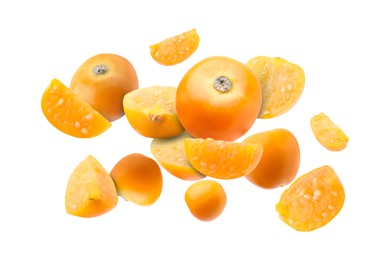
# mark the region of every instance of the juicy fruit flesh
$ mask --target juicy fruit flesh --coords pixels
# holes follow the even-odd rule
[[[156,160],[161,164],[163,168],[176,177],[185,180],[198,180],[206,177],[192,167],[188,160],[185,152],[184,139],[192,137],[186,132],[184,132],[178,136],[170,138],[160,139],[153,139],[151,145],[151,151]]]
[[[168,38],[156,44],[150,45],[150,51],[151,55],[155,61],[162,65],[174,65],[182,62],[191,56],[195,52],[198,47],[199,43],[199,37],[195,28],[179,35]]]
[[[296,230],[301,231],[311,231],[319,228],[327,224],[339,213],[343,206],[345,198],[345,192],[342,183],[333,169],[329,166],[325,165],[303,175],[293,182],[289,188],[282,193],[280,200],[276,207],[281,220]]]
[[[106,131],[111,125],[111,123],[84,101],[57,79],[53,79],[48,87],[44,92],[41,101],[41,107],[44,114],[48,121],[55,127],[62,132],[75,137],[86,138],[94,137]]]
[[[303,91],[305,82],[305,75],[303,69],[299,66],[288,61],[278,57],[272,58],[261,56],[253,58],[247,62],[247,66],[251,69],[256,76],[262,88],[263,98],[262,108],[259,114],[259,118],[273,118],[284,114],[294,106],[300,97]]]
[[[312,130],[315,136],[319,143],[329,150],[334,151],[340,151],[346,148],[347,144],[349,140],[348,136],[343,132],[341,128],[336,125],[326,114],[321,113],[312,117],[310,122]]]
[[[251,172],[257,165],[261,158],[263,150],[261,144],[247,144],[235,142],[227,142],[218,140],[197,138],[185,138],[185,151],[190,164],[198,171],[207,176],[220,179],[233,179],[245,176]]]
[[[98,161],[92,156],[90,155],[78,165],[70,177],[67,185],[65,199],[65,207],[67,212],[72,215],[83,217],[95,217],[104,214],[112,209],[117,205],[118,197],[114,183],[108,173]]]

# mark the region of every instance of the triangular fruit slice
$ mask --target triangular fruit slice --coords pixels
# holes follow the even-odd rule
[[[45,90],[42,96],[41,103],[41,109],[47,120],[56,128],[62,132],[71,136],[82,138],[89,138],[97,136],[106,131],[112,124],[98,112],[94,109],[80,97],[76,95],[73,91],[57,79],[53,79],[50,84]]]
[[[118,204],[118,197],[115,185],[112,179],[108,173],[98,161],[92,155],[88,155],[74,170],[69,179],[66,190],[65,201],[65,206],[67,213],[81,217],[94,217],[99,216],[113,209]]]
[[[258,143],[245,143],[216,140],[209,138],[205,139],[199,138],[185,138],[185,151],[190,164],[198,171],[207,176],[220,179],[233,179],[248,175],[257,165],[262,157],[263,149],[262,145]]]

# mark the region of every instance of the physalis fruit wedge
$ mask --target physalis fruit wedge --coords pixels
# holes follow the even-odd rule
[[[249,60],[246,64],[255,75],[261,85],[263,98],[262,106],[258,118],[273,118],[282,115],[291,109],[298,101],[303,91],[305,83],[305,74],[303,69],[298,65],[281,58],[277,57],[272,58],[263,56],[258,56]]]
[[[191,56],[195,52],[198,47],[199,43],[199,37],[196,31],[196,29],[192,29],[181,34],[165,39],[158,43],[154,44],[150,46],[150,53],[153,59],[160,64],[168,66],[177,64],[182,62]]]
[[[314,116],[313,116],[310,122],[311,128],[313,132],[315,137],[322,146],[331,151],[340,151],[346,148],[349,138],[343,131],[340,127],[335,124],[325,113],[320,113]]]
[[[65,201],[65,207],[68,214],[81,217],[95,217],[106,213],[113,209],[118,204],[118,195],[113,181],[108,173],[99,162],[96,158],[91,155],[89,155],[75,168],[69,179],[66,190]]]
[[[207,176],[219,179],[232,179],[245,176],[251,172],[256,167],[260,160],[263,152],[263,148],[261,144],[245,143],[216,140],[209,138],[204,139],[202,138],[185,138],[184,145],[185,143],[185,151],[189,162],[198,171]]]
[[[179,135],[184,129],[179,120],[176,111],[175,101],[176,95],[176,87],[162,86],[151,86],[153,87],[140,88],[132,91],[124,96],[123,105],[126,117],[128,121],[134,130],[143,136],[153,138],[167,138]]]
[[[50,84],[45,90],[42,96],[41,103],[41,109],[46,118],[55,128],[68,135],[80,138],[89,138],[97,136],[106,131],[112,124],[104,117],[70,89],[57,79],[53,79]]]
[[[324,165],[301,176],[292,183],[289,188],[282,193],[279,203],[277,203],[276,208],[281,220],[294,229],[298,231],[306,232],[315,230],[322,227],[327,224],[339,213],[343,206],[345,198],[345,192],[343,186],[334,169],[327,165]]]
[[[185,152],[184,139],[187,138],[192,138],[187,132],[183,132],[183,133],[175,137],[167,138],[156,138],[152,140],[151,145],[151,152],[160,165],[167,171],[174,176],[178,178],[183,180],[187,180],[191,181],[203,179],[205,176],[198,171],[189,163]]]

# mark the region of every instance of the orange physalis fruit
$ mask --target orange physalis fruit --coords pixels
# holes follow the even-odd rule
[[[261,144],[244,143],[216,140],[209,138],[205,139],[199,138],[186,138],[184,142],[185,146],[185,151],[189,162],[198,171],[207,176],[220,179],[232,179],[241,177],[247,175],[256,167],[260,160],[263,152],[263,148]]]
[[[89,138],[97,136],[106,131],[111,126],[110,122],[70,89],[57,79],[53,79],[42,95],[41,106],[42,111],[48,121],[56,128],[62,132],[75,137],[84,138]]]
[[[65,201],[65,206],[67,213],[81,217],[94,217],[99,216],[113,209],[117,205],[118,197],[114,183],[107,171],[103,167],[93,156],[89,155],[75,168],[69,179],[66,190]]]
[[[157,62],[162,65],[174,65],[182,62],[191,56],[195,52],[198,47],[199,43],[199,37],[196,31],[196,29],[192,29],[181,34],[166,39],[156,44],[150,45],[150,52],[153,59]]]
[[[281,220],[293,228],[298,231],[311,231],[319,228],[327,224],[339,213],[343,206],[345,198],[345,192],[342,183],[333,169],[329,166],[325,165],[301,176],[291,184],[289,188],[282,193],[279,203],[276,205],[276,209],[279,214]]]
[[[327,149],[331,151],[340,151],[346,148],[347,144],[349,140],[348,136],[343,132],[341,128],[336,125],[326,114],[321,113],[312,117],[310,122],[311,128],[315,136],[319,143]]]

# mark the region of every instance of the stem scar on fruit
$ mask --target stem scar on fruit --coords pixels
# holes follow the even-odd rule
[[[107,66],[104,64],[99,64],[95,66],[92,70],[92,72],[96,75],[101,75],[106,73],[107,71]]]
[[[224,76],[218,76],[214,81],[214,88],[219,91],[225,93],[225,92],[229,92],[232,87],[232,82],[228,77]]]

